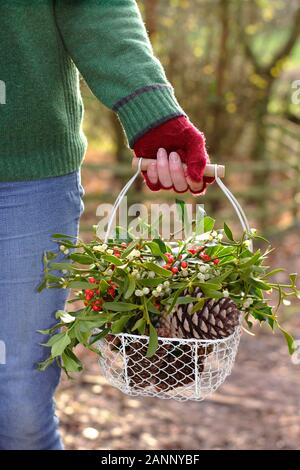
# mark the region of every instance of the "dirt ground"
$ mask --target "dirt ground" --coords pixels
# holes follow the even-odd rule
[[[221,388],[209,399],[203,402],[191,402],[179,403],[172,400],[162,400],[151,398],[134,398],[126,396],[109,385],[100,374],[94,356],[86,355],[84,359],[86,370],[81,379],[74,382],[63,380],[57,398],[58,409],[66,449],[199,449],[300,449],[300,364],[294,365],[287,354],[286,346],[281,337],[275,337],[261,331],[255,339],[244,333],[242,338],[236,363],[232,374]],[[300,319],[291,321],[290,328],[300,336]]]

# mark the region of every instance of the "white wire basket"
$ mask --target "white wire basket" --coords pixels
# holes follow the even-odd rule
[[[98,342],[98,347],[100,351],[100,366],[103,374],[111,385],[117,388],[127,395],[155,397],[183,401],[189,400],[202,401],[208,397],[217,390],[231,372],[235,359],[241,335],[241,328],[239,324],[230,336],[219,339],[166,338],[158,337],[158,348],[155,354],[150,358],[146,356],[150,337],[125,333],[110,335]],[[220,177],[224,176],[224,167],[216,165],[207,165],[208,175],[214,176],[216,182],[235,210],[244,231],[250,232],[249,224],[245,214],[237,200],[221,180]],[[109,219],[105,242],[108,240],[115,214],[125,195],[142,170],[143,159],[139,158],[137,166],[137,171],[121,191],[115,203]],[[249,247],[252,251],[252,243],[250,239]]]
[[[201,401],[208,397],[217,390],[231,372],[235,359],[240,339],[241,328],[237,327],[233,334],[227,338],[215,340],[207,340],[168,338],[158,337],[158,349],[154,356],[150,358],[146,357],[149,338],[145,336],[126,334],[110,335],[98,343],[101,354],[100,359],[100,366],[103,374],[110,384],[117,388],[127,395],[155,397],[166,399],[174,399],[180,401],[192,400]]]

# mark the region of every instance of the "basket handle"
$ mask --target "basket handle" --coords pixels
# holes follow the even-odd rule
[[[221,180],[221,179],[225,174],[225,168],[223,165],[209,164],[205,168],[204,175],[214,177],[216,182],[233,207],[239,219],[241,226],[246,233],[250,233],[250,226],[244,211],[235,197]],[[110,215],[104,240],[105,244],[108,241],[114,219],[117,211],[124,197],[136,179],[144,169],[146,169],[151,159],[135,158],[133,165],[136,169],[136,171],[120,192],[115,202]],[[253,251],[253,247],[252,240],[250,240],[249,250]]]

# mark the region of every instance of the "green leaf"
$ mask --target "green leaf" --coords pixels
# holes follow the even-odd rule
[[[147,263],[143,263],[143,267],[151,271],[153,271],[161,276],[165,277],[169,277],[173,274],[171,272],[154,263],[150,262],[145,262]]]
[[[42,281],[37,288],[37,292],[39,293],[43,291],[47,286],[47,282],[46,279],[43,279]]]
[[[66,349],[62,354],[62,360],[63,366],[67,372],[78,372],[82,370],[82,363],[70,349]]]
[[[58,341],[60,341],[60,339],[64,337],[65,333],[66,332],[61,332],[51,336],[46,343],[42,344],[45,346],[50,347]]]
[[[183,305],[198,301],[199,299],[196,297],[188,296],[184,296],[182,297],[178,297],[176,301],[176,304],[179,305]]]
[[[62,238],[72,239],[76,238],[74,239],[78,238],[76,236],[72,236],[59,233],[54,233],[56,234],[52,234],[51,237],[54,238],[60,238],[58,239]]]
[[[123,302],[105,302],[103,305],[104,308],[111,311],[118,312],[122,312],[131,311],[139,309],[141,309],[141,305]]]
[[[102,258],[103,260],[113,264],[117,266],[122,266],[124,264],[124,260],[122,260],[119,258],[113,255],[103,255]]]
[[[240,268],[244,269],[245,268],[250,267],[256,263],[261,257],[261,252],[262,251],[258,250],[251,257],[244,261],[244,259],[240,264]]]
[[[102,279],[100,282],[100,290],[101,294],[107,293],[106,292],[109,287],[109,283],[106,280]]]
[[[136,246],[139,242],[138,240],[132,240],[134,241],[130,242],[126,249],[122,252],[121,258],[126,258],[126,257]]]
[[[165,279],[160,277],[158,278],[143,278],[138,281],[140,285],[148,287],[156,287],[160,284],[164,282]]]
[[[85,254],[77,253],[72,253],[69,255],[69,259],[84,265],[89,265],[93,263],[94,261],[94,259],[90,256]]]
[[[206,297],[211,298],[217,299],[219,298],[223,298],[223,296],[222,292],[212,289],[208,288],[204,286],[201,286],[201,289]]]
[[[65,349],[70,343],[71,341],[67,333],[68,332],[64,332],[62,337],[53,344],[51,348],[51,355],[53,358],[61,355]]]
[[[75,270],[74,266],[70,263],[67,263],[64,262],[60,263],[51,263],[50,262],[49,267],[52,271],[56,270],[59,271],[66,270],[71,271],[75,271]]]
[[[133,331],[138,330],[141,335],[140,331],[144,331],[146,324],[146,320],[143,318],[141,318],[137,320],[134,325],[131,329],[131,331]]]
[[[161,251],[163,254],[167,252],[167,248],[166,245],[163,240],[159,238],[155,238],[153,241],[159,246]]]
[[[231,230],[225,222],[224,223],[224,232],[227,237],[230,241],[234,241],[233,235]]]
[[[86,281],[72,281],[68,282],[68,287],[69,287],[73,289],[89,289],[93,288],[93,285],[90,283]]]
[[[110,328],[106,328],[99,333],[91,336],[89,344],[91,345],[98,341],[99,341],[103,338],[111,331]]]
[[[124,332],[125,325],[126,325],[128,321],[131,317],[131,315],[123,315],[122,317],[114,322],[113,323],[111,327],[111,330],[113,334]]]
[[[205,216],[203,220],[203,229],[204,233],[211,231],[214,227],[215,221],[214,219],[208,216]]]
[[[289,277],[292,285],[294,288],[296,284],[297,276],[299,274],[295,273],[292,273],[290,275],[289,273]]]
[[[147,352],[146,357],[150,358],[151,357],[154,355],[158,348],[158,337],[157,332],[155,328],[151,323],[149,326],[150,335],[149,339],[149,343]]]
[[[275,269],[274,269],[266,273],[263,277],[264,279],[267,278],[271,277],[277,274],[278,273],[283,272],[286,270],[282,268],[277,268]]]
[[[200,298],[200,300],[194,305],[192,310],[192,314],[197,312],[201,311],[205,303],[206,299],[207,298]]]
[[[278,327],[282,333],[283,334],[288,346],[289,354],[292,355],[295,351],[295,341],[291,334],[284,329],[278,324]]]
[[[249,283],[254,286],[259,288],[260,289],[269,291],[271,288],[270,284],[268,284],[259,279],[252,277],[249,278]]]
[[[124,295],[125,300],[126,299],[129,299],[132,295],[134,292],[136,287],[136,283],[134,277],[128,274],[128,283],[127,290]]]
[[[166,259],[163,252],[162,252],[160,247],[159,244],[153,241],[151,241],[144,244],[150,248],[151,252],[154,256],[158,256],[163,258]]]
[[[186,209],[185,205],[186,205],[184,201],[176,198],[175,200],[176,206],[177,211],[181,221],[184,221]]]

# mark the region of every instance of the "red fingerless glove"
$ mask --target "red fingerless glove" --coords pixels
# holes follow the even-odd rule
[[[206,150],[204,134],[197,129],[186,117],[182,116],[173,118],[158,126],[150,130],[137,140],[133,147],[135,155],[139,157],[156,159],[158,149],[163,148],[169,153],[173,151],[177,152],[181,156],[181,161],[187,165],[187,172],[189,177],[196,182],[203,180],[203,187],[197,194],[204,193],[208,184],[213,182],[215,178],[203,177],[203,173],[206,165],[210,161]],[[148,180],[147,173],[143,172],[144,179],[148,187],[153,191],[157,191],[164,188],[158,183],[154,185]]]

